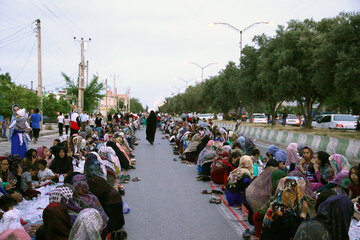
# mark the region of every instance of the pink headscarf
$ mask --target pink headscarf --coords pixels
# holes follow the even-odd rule
[[[37,148],[37,156],[41,158],[41,159],[45,159],[44,151],[44,147],[42,146],[41,146]]]
[[[21,229],[7,229],[9,230],[4,230],[0,235],[0,239],[8,239],[25,240],[31,240],[31,239],[29,235],[25,230]]]
[[[207,148],[211,146],[214,142],[213,140],[209,140],[206,146]]]
[[[295,164],[299,161],[299,157],[297,147],[298,147],[297,143],[290,143],[286,149],[287,159],[287,160],[285,164],[286,166],[290,166],[290,164],[295,163]]]

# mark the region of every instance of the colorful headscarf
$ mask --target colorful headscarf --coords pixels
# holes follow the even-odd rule
[[[39,146],[41,147],[38,147],[36,151],[37,151],[37,156],[42,159],[45,159],[44,150],[44,146]]]
[[[91,240],[101,240],[101,236],[100,234],[103,228],[103,221],[98,211],[92,208],[88,208],[81,211],[79,215],[78,215],[74,224],[70,232],[69,239],[72,240],[78,240],[82,239]]]
[[[340,154],[333,154],[329,159],[330,163],[334,170],[335,176],[333,180],[330,181],[335,184],[340,185],[345,188],[347,188],[347,185],[351,182],[346,180],[349,178],[349,171],[351,167],[346,158],[346,157]]]
[[[273,156],[275,156],[275,153],[280,149],[278,147],[274,145],[270,145],[268,148],[268,152]]]
[[[80,199],[80,201],[84,203],[90,207],[96,209],[100,214],[103,220],[104,226],[106,226],[108,219],[108,218],[101,205],[97,197],[89,191],[89,186],[87,180],[85,176],[81,174],[77,174],[79,175],[74,176],[72,180],[72,183]]]
[[[0,239],[9,240],[31,240],[31,238],[27,232],[23,229],[8,229],[1,232],[0,237]]]
[[[247,155],[245,155],[241,157],[239,163],[239,167],[230,172],[227,183],[228,187],[231,188],[235,187],[239,180],[245,176],[247,176],[251,178],[253,177],[253,163],[251,157]]]
[[[239,142],[241,146],[241,150],[242,149],[245,154],[246,152],[245,145],[245,141],[246,141],[245,137],[241,136],[238,138],[238,142]]]
[[[305,179],[298,177],[291,177],[287,176],[289,177],[282,178],[279,183],[276,192],[276,196],[275,200],[271,203],[269,208],[264,218],[263,227],[267,228],[271,228],[271,223],[279,217],[287,215],[285,214],[290,214],[295,216],[299,216],[301,209],[302,201],[305,195]]]

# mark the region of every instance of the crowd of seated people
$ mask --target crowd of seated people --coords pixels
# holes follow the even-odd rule
[[[210,181],[215,185],[222,185],[221,191],[214,191],[219,194],[225,194],[227,203],[242,215],[242,221],[247,221],[251,227],[243,235],[252,235],[253,239],[272,239],[276,240],[289,239],[301,240],[330,239],[360,239],[360,166],[351,166],[345,156],[338,154],[329,154],[323,151],[314,152],[311,146],[303,146],[291,142],[284,151],[275,145],[269,145],[265,158],[251,139],[240,135],[236,132],[208,123],[205,119],[197,121],[186,119],[176,120],[164,114],[161,119],[160,128],[169,140],[175,155],[178,155],[184,164],[194,164],[198,173],[197,181]],[[201,193],[215,193],[205,190]],[[221,203],[221,201],[209,201],[213,203]]]
[[[31,239],[61,239],[125,239],[127,234],[123,227],[125,223],[122,197],[125,193],[122,185],[129,176],[126,171],[135,168],[136,161],[133,154],[134,148],[137,144],[135,134],[141,125],[144,116],[134,118],[120,119],[116,122],[112,119],[100,127],[90,129],[90,131],[73,134],[70,138],[63,137],[54,140],[52,146],[41,146],[36,149],[28,149],[23,160],[19,155],[1,154],[0,159],[1,166],[0,177],[0,217],[5,225],[0,235],[0,239]],[[35,201],[39,194],[38,187],[45,183],[57,185],[48,193],[49,203],[42,213],[42,223],[29,230],[25,230],[18,206],[23,201]]]

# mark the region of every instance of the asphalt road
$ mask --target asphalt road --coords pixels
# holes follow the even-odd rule
[[[209,182],[200,182],[196,180],[197,174],[195,166],[183,164],[179,161],[172,161],[176,156],[172,154],[172,149],[167,139],[161,139],[164,135],[157,131],[154,145],[150,145],[145,139],[145,131],[143,130],[137,133],[137,137],[140,138],[139,143],[135,150],[136,162],[137,160],[136,170],[129,171],[131,178],[136,177],[140,178],[141,182],[131,182],[125,185],[126,194],[123,198],[128,204],[131,209],[130,213],[125,216],[125,228],[128,234],[128,239],[132,240],[153,239],[174,239],[178,240],[182,239],[186,240],[193,239],[200,240],[205,239],[241,239],[241,234],[245,229],[232,212],[222,203],[218,205],[209,203],[210,195],[206,195],[200,193],[203,189],[211,190],[211,186]],[[241,216],[239,210],[231,210],[236,212],[237,217]]]

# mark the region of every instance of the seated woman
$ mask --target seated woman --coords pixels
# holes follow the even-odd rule
[[[287,156],[287,160],[285,164],[288,169],[290,169],[290,166],[296,166],[296,165],[299,161],[301,159],[297,149],[298,148],[298,144],[296,143],[291,143],[287,146],[286,150]]]
[[[316,154],[315,158],[315,162],[314,166],[315,174],[313,179],[310,179],[310,182],[312,191],[315,191],[323,186],[328,183],[329,180],[331,180],[332,173],[330,172],[330,168],[329,159],[330,155],[324,151],[320,151]]]
[[[197,133],[192,136],[190,144],[187,146],[184,152],[186,161],[193,163],[196,161],[197,155],[197,147],[200,143],[200,135],[201,134]]]
[[[97,240],[101,239],[101,234],[103,227],[103,221],[98,211],[92,208],[88,208],[81,211],[76,220],[70,231],[69,238],[70,240],[91,239],[98,239]]]
[[[225,191],[227,200],[230,207],[231,206],[240,207],[242,203],[244,196],[245,190],[249,185],[253,176],[253,165],[252,160],[250,156],[245,155],[241,157],[239,163],[239,167],[230,172],[229,176],[227,180],[226,189]]]
[[[109,219],[108,222],[108,232],[113,232],[121,230],[125,223],[123,212],[122,199],[120,193],[116,190],[104,179],[100,177],[96,176],[87,177],[90,192],[92,192],[99,200],[105,212]]]
[[[264,218],[261,239],[268,240],[268,239],[285,240],[292,239],[294,236],[298,227],[307,217],[308,207],[307,203],[304,199],[305,193],[305,181],[303,178],[295,177],[286,177],[281,179],[277,188],[275,200],[271,203],[269,208],[266,213]]]
[[[311,147],[310,146],[306,146],[303,148],[302,157],[298,164],[297,169],[308,179],[312,179],[314,176],[314,165],[315,161],[313,151]]]
[[[7,194],[8,194],[14,199],[18,202],[22,202],[22,195],[17,191],[15,191],[20,189],[21,178],[22,170],[20,165],[18,169],[16,177],[9,169],[10,161],[8,158],[2,157],[0,161],[0,187],[5,190]]]
[[[330,170],[334,172],[334,177],[329,183],[317,190],[318,193],[326,189],[334,189],[336,192],[341,193],[346,192],[348,188],[350,181],[349,175],[349,171],[351,167],[347,160],[345,156],[338,154],[333,154],[329,159],[331,167]]]
[[[58,153],[57,154],[55,158],[52,162],[49,168],[52,170],[56,177],[55,181],[59,181],[58,180],[61,174],[65,177],[72,172],[73,172],[73,168],[72,159],[68,157],[66,148],[64,147],[59,147]]]
[[[43,224],[36,232],[36,239],[42,240],[53,239],[68,239],[71,229],[71,223],[70,216],[68,212],[66,207],[61,203],[53,202],[46,207],[43,212]]]
[[[331,239],[339,239],[343,240],[349,239],[348,233],[351,220],[353,214],[354,208],[352,203],[346,195],[341,194],[329,197],[326,201],[320,204],[318,212],[316,217],[302,223],[298,228],[294,237],[294,240],[300,240]]]
[[[214,142],[213,140],[209,140],[203,149],[200,151],[197,162],[197,168],[199,175],[202,171],[202,165],[207,162],[212,162],[212,161],[216,156],[216,152],[213,148],[212,150],[212,146]],[[209,175],[210,173],[210,164],[208,168],[208,171],[209,173],[205,175]],[[210,152],[212,153],[212,156],[208,157],[207,157]]]
[[[231,156],[230,157],[229,162],[225,169],[226,170],[224,176],[224,185],[223,189],[225,189],[227,182],[229,176],[232,171],[238,167],[239,167],[239,162],[241,157],[244,155],[242,151],[240,150],[232,150]]]
[[[35,149],[28,149],[25,154],[25,158],[23,159],[22,164],[24,170],[28,170],[31,165],[36,165],[37,159],[38,161],[37,153]]]
[[[223,146],[221,150],[221,154],[219,154],[219,156],[214,159],[211,165],[210,176],[212,181],[217,184],[224,184],[225,167],[228,165],[232,149],[231,148],[229,145],[225,145],[227,146]]]
[[[350,177],[351,183],[350,183],[348,188],[349,190],[349,198],[352,199],[359,201],[360,197],[360,163],[359,166],[353,166],[350,170]]]
[[[270,174],[271,178],[271,181],[262,181],[258,181],[257,179],[268,174],[271,168],[267,168],[263,173],[250,184],[246,191],[246,196],[245,200],[248,205],[247,207],[249,211],[249,217],[252,221],[254,225],[255,233],[255,238],[260,238],[262,230],[262,225],[265,214],[269,207],[271,202],[275,199],[274,195],[277,188],[279,182],[282,178],[286,177],[286,173],[281,170],[275,170]],[[262,192],[262,189],[268,189],[270,194],[266,195],[257,196],[258,194],[254,192],[254,188],[258,188],[258,192]],[[260,188],[259,184],[260,182],[263,184]],[[255,205],[258,208],[254,208]],[[250,202],[249,199],[253,200]],[[248,204],[248,200],[250,204],[252,205]]]

